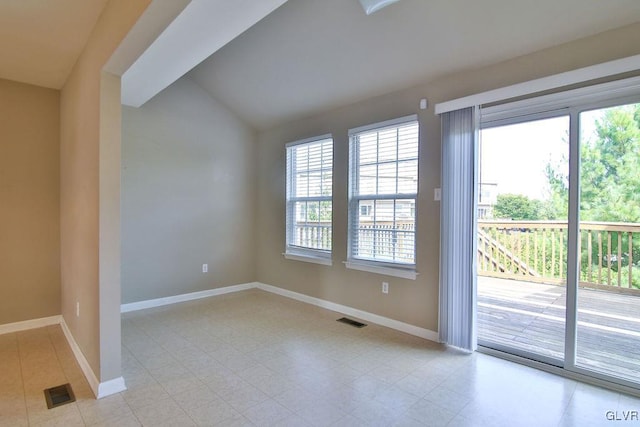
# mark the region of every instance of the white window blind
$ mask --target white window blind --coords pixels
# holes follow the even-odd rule
[[[332,247],[332,189],[333,167],[333,141],[330,135],[296,142],[287,145],[286,151],[287,161],[286,170],[286,254],[305,255],[330,258]]]
[[[349,131],[350,141],[350,188],[349,211],[349,262],[357,260],[387,264],[392,267],[415,268],[416,205],[418,188],[418,162],[419,128],[416,115]]]

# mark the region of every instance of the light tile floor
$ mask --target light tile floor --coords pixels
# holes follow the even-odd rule
[[[123,315],[123,371],[128,391],[95,401],[58,326],[0,336],[0,426],[41,425],[63,426],[86,425],[115,426],[333,426],[573,426],[638,425],[639,421],[608,421],[606,417],[622,418],[631,411],[640,411],[640,399],[591,386],[482,354],[465,355],[408,335],[374,325],[359,329],[336,322],[339,314],[257,290],[242,292]],[[79,400],[75,403],[47,411],[41,389],[70,381]]]

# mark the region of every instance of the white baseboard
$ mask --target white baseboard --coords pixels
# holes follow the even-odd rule
[[[371,313],[339,304],[258,282],[254,282],[209,290],[126,304],[121,304],[121,312],[124,313],[167,305],[204,298],[236,292],[252,289],[258,289],[337,312],[357,318],[432,341],[438,342],[439,338],[438,333],[433,331]]]
[[[71,349],[93,392],[97,399],[99,395],[99,389],[100,383],[77,343],[62,316],[60,324],[64,334]]]
[[[39,328],[54,325],[60,324],[62,319],[62,315],[58,315],[49,317],[34,319],[18,322],[0,325],[0,335],[18,332],[26,330]]]
[[[379,325],[432,341],[438,342],[439,338],[437,332],[371,313],[350,307],[328,301],[284,289],[258,282],[256,288],[269,292],[300,301],[323,308],[358,318]]]
[[[252,289],[258,289],[337,312],[429,340],[438,342],[438,333],[433,331],[357,309],[317,298],[258,282],[254,282],[163,298],[120,305],[122,313],[162,306],[214,296]],[[15,332],[53,325],[60,324],[69,345],[94,394],[99,399],[126,390],[125,379],[121,377],[103,382],[99,381],[74,338],[62,315],[50,317],[0,325],[0,335]]]
[[[127,388],[123,377],[119,377],[114,379],[100,383],[98,387],[97,400],[126,390]]]
[[[257,287],[257,283],[248,283],[246,284],[242,284],[202,291],[190,293],[155,299],[124,304],[121,305],[121,313],[125,313],[140,310],[168,305],[215,296],[252,289]]]
[[[123,377],[121,377],[103,382],[99,381],[89,363],[86,359],[80,348],[74,338],[63,317],[60,315],[60,324],[69,345],[95,396],[98,399],[126,390],[126,385]]]
[[[54,325],[60,325],[62,330],[69,345],[94,394],[98,399],[126,390],[126,385],[122,377],[100,383],[81,350],[70,331],[62,315],[57,315],[50,317],[30,320],[8,324],[0,325],[0,335],[44,327]]]

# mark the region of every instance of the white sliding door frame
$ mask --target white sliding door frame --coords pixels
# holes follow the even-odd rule
[[[540,362],[561,368],[561,371],[570,376],[574,374],[584,379],[592,378],[597,382],[603,382],[617,389],[636,394],[640,394],[640,383],[594,371],[578,366],[576,361],[578,324],[578,286],[580,275],[580,255],[577,250],[580,234],[580,114],[585,111],[635,103],[640,103],[640,77],[626,79],[519,101],[495,105],[485,108],[481,108],[480,129],[532,121],[555,117],[566,116],[570,117],[569,148],[569,188],[567,260],[567,282],[564,357],[563,361],[520,350],[508,349],[508,353],[513,354],[523,362],[535,366]],[[492,344],[487,352],[505,352],[508,348]]]

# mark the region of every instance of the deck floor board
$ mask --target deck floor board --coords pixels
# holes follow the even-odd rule
[[[478,276],[478,338],[483,345],[509,347],[562,360],[564,351],[566,290],[564,286],[550,285]],[[640,296],[580,288],[578,294],[578,334],[577,361],[580,366],[636,382],[640,376]]]

